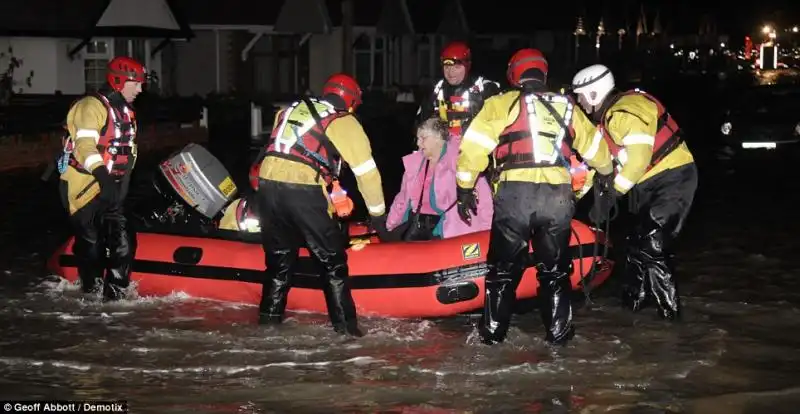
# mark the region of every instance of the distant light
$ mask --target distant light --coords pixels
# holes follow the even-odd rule
[[[747,149],[774,149],[778,146],[775,142],[742,142],[742,148]]]
[[[762,29],[762,33],[764,34],[768,34],[772,32],[773,31],[771,26],[767,25],[765,25]]]
[[[670,44],[670,49],[674,49],[675,47],[675,45],[674,44]]]
[[[792,32],[797,33],[798,33],[799,30],[800,32],[800,28],[797,27],[799,26],[794,26],[792,29]]]
[[[725,48],[726,47],[726,43],[725,42],[721,42],[720,45],[721,48]]]
[[[727,122],[723,123],[720,129],[720,132],[724,135],[730,135],[730,134],[732,130],[732,125],[730,122]]]

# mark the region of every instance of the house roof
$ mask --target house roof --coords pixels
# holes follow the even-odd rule
[[[122,0],[27,0],[23,1],[0,1],[0,36],[64,37],[75,38],[87,38],[101,36],[187,38],[192,36],[190,28],[172,0],[140,0],[136,1]]]

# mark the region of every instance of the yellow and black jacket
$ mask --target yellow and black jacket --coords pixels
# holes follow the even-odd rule
[[[617,173],[614,180],[614,187],[619,194],[625,194],[636,185],[667,170],[677,168],[695,161],[687,145],[680,137],[680,129],[661,103],[651,96],[635,89],[616,96],[602,115],[600,128],[617,164]]]
[[[309,111],[305,102],[297,102],[277,114],[272,133],[265,157],[260,166],[259,175],[262,179],[295,184],[320,185],[322,192],[330,181],[330,174],[338,174],[341,162],[347,163],[354,173],[360,191],[370,215],[375,216],[383,215],[386,211],[380,174],[372,155],[370,142],[359,121],[350,113],[337,111],[325,101],[313,100],[313,104],[322,121],[322,126],[318,125]],[[329,212],[333,213],[333,207],[329,203]]]
[[[130,174],[134,167],[137,155],[137,144],[135,139],[137,128],[134,112],[124,101],[122,97],[113,95],[109,97],[97,94],[83,97],[74,103],[67,114],[66,125],[69,134],[64,145],[70,153],[69,165],[59,178],[67,184],[67,199],[70,216],[86,205],[98,195],[100,190],[99,185],[91,174],[94,169],[102,167],[109,168],[112,176],[121,179]]]
[[[590,166],[605,174],[612,172],[612,160],[606,144],[594,125],[581,110],[564,95],[549,93],[526,93],[514,90],[488,99],[464,135],[457,164],[457,182],[460,188],[472,188],[479,173],[485,170],[489,162],[488,155],[493,154],[500,171],[498,181],[516,181],[557,184],[571,184],[571,176],[568,168],[569,148],[574,148]]]

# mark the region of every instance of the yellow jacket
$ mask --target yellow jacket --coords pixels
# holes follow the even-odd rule
[[[325,132],[331,143],[341,155],[343,161],[350,166],[357,180],[359,190],[364,200],[370,215],[377,216],[384,214],[386,210],[380,173],[372,156],[370,141],[358,120],[353,115],[347,115],[333,120],[327,127]],[[261,163],[259,175],[263,179],[296,184],[319,185],[325,193],[325,183],[323,178],[318,176],[317,172],[309,166],[296,161],[271,156],[267,155]],[[299,119],[295,112],[290,115],[290,119],[305,123],[308,119]],[[274,131],[281,113],[291,109],[283,109],[277,114],[273,128]],[[287,127],[283,135],[293,134]],[[329,203],[329,213],[333,212],[333,205]],[[297,108],[305,107],[305,103],[300,103]],[[319,112],[326,108],[320,106]]]
[[[648,171],[653,153],[653,146],[658,127],[658,107],[656,103],[641,94],[632,94],[623,96],[610,106],[603,115],[602,123],[607,132],[615,143],[622,147],[617,155],[616,160],[620,166],[614,180],[615,189],[621,194],[628,192],[635,184],[640,183],[664,171],[682,166],[694,162],[693,156],[684,141]]]
[[[244,198],[237,198],[224,209],[222,218],[220,220],[219,229],[235,231],[245,231],[251,233],[256,233],[260,232],[260,224],[258,218],[254,216],[239,217],[238,212],[239,206],[243,199]]]
[[[499,138],[502,132],[516,121],[518,116],[528,116],[520,113],[520,106],[517,100],[524,98],[518,89],[488,98],[482,109],[475,117],[464,135],[457,164],[457,183],[460,188],[472,188],[478,176],[488,165],[488,157],[499,144]],[[574,138],[572,146],[590,166],[605,174],[612,172],[612,161],[607,145],[593,124],[578,106],[570,103],[572,115],[568,125],[572,130]],[[500,181],[518,181],[557,184],[569,184],[571,180],[570,171],[564,166],[557,163],[551,167],[518,168],[502,171],[499,177]],[[548,132],[556,135],[562,129],[560,125],[541,102],[536,101],[535,112],[539,121],[539,132]],[[566,113],[568,105],[561,95],[547,93],[545,96],[555,97],[555,101],[550,104],[562,116]],[[535,137],[550,148],[560,153],[560,148],[555,148],[540,135]]]
[[[97,146],[101,131],[107,126],[108,108],[95,96],[85,96],[73,104],[68,113],[66,123],[70,138],[74,144],[72,153],[75,158],[87,171],[91,172],[102,165],[103,158],[99,152]],[[69,212],[71,216],[95,198],[100,190],[99,185],[92,175],[81,173],[72,166],[68,166],[65,172],[59,178],[67,183],[67,199],[69,206]],[[131,143],[133,159],[132,163],[135,164],[137,149],[135,141]]]

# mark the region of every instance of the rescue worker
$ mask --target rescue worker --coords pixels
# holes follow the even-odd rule
[[[660,317],[672,320],[680,318],[680,302],[673,273],[668,264],[674,241],[678,235],[690,210],[698,182],[697,172],[693,156],[683,138],[683,133],[674,119],[654,96],[637,89],[614,94],[615,84],[613,75],[607,67],[599,64],[584,68],[574,76],[572,87],[582,107],[594,116],[616,163],[616,174],[613,180],[613,189],[609,184],[607,201],[595,205],[591,214],[593,222],[603,221],[617,197],[630,193],[629,205],[636,219],[628,238],[626,257],[626,276],[623,289],[623,305],[637,312],[651,299],[658,305]]]
[[[575,205],[568,160],[573,147],[588,164],[602,174],[611,174],[612,166],[607,147],[590,120],[566,95],[547,92],[546,87],[548,63],[540,51],[535,49],[521,49],[513,55],[508,64],[507,74],[509,82],[515,89],[488,99],[465,133],[457,164],[458,210],[464,220],[470,220],[476,208],[474,186],[478,175],[488,166],[488,156],[492,154],[497,164],[499,182],[494,201],[494,211],[487,260],[489,269],[486,279],[484,311],[478,327],[483,343],[492,344],[504,341],[509,327],[516,290],[525,269],[531,241],[537,263],[541,317],[546,331],[546,341],[555,344],[565,344],[575,334],[572,320],[569,241]]]
[[[125,290],[129,285],[131,268],[136,248],[136,237],[129,232],[123,208],[137,154],[137,123],[132,103],[141,91],[146,78],[145,66],[131,57],[115,57],[108,63],[106,77],[108,84],[101,92],[87,95],[74,103],[68,111],[66,122],[68,136],[64,143],[64,153],[59,163],[61,199],[68,212],[75,236],[73,249],[83,291],[89,293],[98,289],[97,280],[103,280],[103,296],[105,300],[116,300],[124,297]]]
[[[223,211],[223,214],[219,222],[218,228],[225,230],[240,231],[252,233],[261,233],[260,223],[255,206],[256,202],[256,192],[258,191],[259,181],[259,175],[261,161],[260,156],[251,167],[249,175],[249,182],[253,192],[245,194],[231,202]]]
[[[351,293],[346,251],[347,241],[332,213],[336,210],[332,202],[333,193],[326,195],[326,187],[338,187],[337,176],[343,162],[349,164],[356,178],[375,230],[385,235],[386,212],[380,175],[372,155],[370,143],[360,123],[352,113],[362,100],[362,90],[350,75],[334,74],[325,82],[320,99],[310,97],[299,100],[277,114],[273,131],[268,143],[265,157],[260,166],[258,198],[262,237],[267,266],[260,309],[260,323],[277,324],[282,322],[292,276],[292,265],[296,260],[299,248],[305,244],[311,254],[325,268],[322,278],[329,316],[336,332],[359,337],[363,335],[358,326],[356,310]]]
[[[454,41],[444,47],[440,56],[444,78],[439,80],[435,85],[431,96],[423,100],[417,114],[417,121],[420,123],[432,116],[437,116],[448,122],[450,135],[460,140],[470,121],[480,110],[487,98],[500,92],[500,87],[498,83],[470,73],[471,63],[471,50],[464,42]]]

